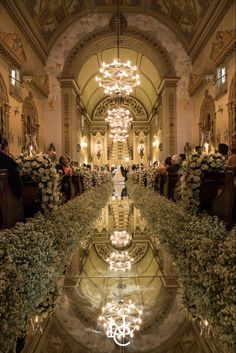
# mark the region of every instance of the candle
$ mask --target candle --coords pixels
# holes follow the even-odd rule
[[[204,143],[204,148],[206,153],[209,154],[209,143]]]

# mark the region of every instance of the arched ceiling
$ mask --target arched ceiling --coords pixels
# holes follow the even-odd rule
[[[122,62],[131,61],[132,65],[136,65],[140,76],[141,85],[135,88],[132,94],[134,96],[142,103],[149,115],[157,99],[157,91],[160,84],[160,76],[157,70],[147,57],[138,52],[138,49],[134,50],[126,48],[121,48],[120,53],[120,58]],[[98,84],[95,78],[99,71],[99,69],[102,65],[102,62],[111,63],[116,57],[116,48],[108,48],[95,54],[90,58],[87,61],[76,78],[81,91],[81,98],[90,116],[92,116],[93,111],[99,102],[105,97],[104,90],[98,86]]]
[[[7,0],[2,2],[14,16],[22,17],[21,25],[26,29],[27,25],[30,26],[31,30],[44,50],[47,55],[58,36],[72,23],[83,16],[89,13],[114,13],[115,7],[113,0],[62,0],[58,1],[52,0]],[[196,43],[199,38],[201,33],[209,22],[217,14],[219,16],[232,0],[204,0],[206,1],[197,0],[121,0],[120,5],[121,11],[125,13],[143,13],[150,14],[166,25],[174,32],[185,47],[188,53],[189,53]]]
[[[102,33],[99,31],[88,36],[77,44],[70,52],[67,58],[62,75],[64,77],[74,77],[76,80],[80,89],[81,99],[91,118],[95,109],[101,100],[105,98],[104,90],[99,87],[95,79],[103,62],[110,63],[117,57],[116,41],[115,34],[110,31],[105,31]],[[141,34],[134,33],[133,31],[127,30],[121,35],[120,42],[120,58],[123,63],[129,60],[133,65],[137,66],[137,70],[140,75],[141,85],[134,89],[133,95],[143,106],[149,116],[157,100],[158,89],[163,77],[171,77],[175,76],[175,71],[168,54],[161,44]]]

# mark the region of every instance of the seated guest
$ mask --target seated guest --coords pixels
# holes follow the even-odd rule
[[[230,146],[231,155],[229,156],[227,165],[228,167],[232,167],[232,168],[236,167],[236,131],[234,131],[231,137]]]
[[[226,156],[227,158],[228,153],[228,149],[229,149],[227,144],[221,143],[219,143],[218,146],[218,152],[224,156]]]
[[[8,155],[8,143],[6,139],[5,139],[0,136],[0,169],[4,169],[8,170],[8,182],[11,190],[14,195],[19,199],[21,198],[22,194],[23,186],[19,171],[18,166],[16,162],[13,158]]]
[[[64,175],[69,176],[71,176],[73,174],[73,170],[71,166],[69,164],[67,157],[63,156],[62,155],[59,159],[59,163],[56,165],[56,169]]]
[[[181,158],[179,154],[175,154],[177,155],[173,155],[171,159],[171,166],[167,167],[167,170],[168,174],[173,174],[177,173],[180,168],[181,162]]]

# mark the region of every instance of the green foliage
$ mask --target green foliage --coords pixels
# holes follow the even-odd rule
[[[142,215],[146,220],[153,235],[157,237],[161,245],[167,250],[171,257],[175,266],[178,276],[180,285],[183,290],[183,303],[189,315],[192,319],[207,320],[211,325],[213,334],[220,341],[226,353],[231,353],[235,352],[235,336],[234,332],[235,318],[235,284],[236,280],[235,269],[235,241],[236,231],[235,227],[229,234],[225,229],[224,225],[215,217],[196,215],[188,213],[182,206],[171,201],[147,188],[138,185],[130,178],[128,182],[128,187],[129,193],[133,199],[136,207],[140,209]]]
[[[15,227],[0,232],[0,353],[7,353],[10,348],[14,346],[15,341],[20,331],[24,329],[29,318],[34,316],[43,312],[51,312],[54,308],[57,302],[59,295],[58,281],[70,262],[75,247],[80,243],[84,243],[85,238],[92,223],[100,214],[101,210],[105,205],[111,192],[111,184],[110,182],[99,187],[94,188],[55,210],[47,217],[41,214],[30,220],[26,223],[18,223]]]

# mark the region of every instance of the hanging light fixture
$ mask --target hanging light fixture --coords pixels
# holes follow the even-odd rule
[[[132,240],[132,235],[125,230],[123,231],[115,231],[111,234],[110,239],[111,243],[113,247],[119,250],[122,250],[128,247],[130,244]]]
[[[134,305],[130,299],[128,303],[125,303],[122,299],[118,302],[108,302],[102,309],[102,313],[98,319],[103,325],[106,334],[108,338],[112,338],[117,345],[122,346],[128,346],[131,342],[135,331],[140,329],[142,311]]]
[[[121,22],[121,17],[119,9],[119,0],[116,0],[116,13],[114,17],[114,27],[116,38],[116,44],[117,58],[111,63],[107,64],[103,61],[99,74],[96,79],[100,87],[104,88],[104,92],[111,95],[116,94],[120,95],[123,94],[128,95],[133,92],[133,88],[140,84],[139,77],[136,66],[132,66],[130,61],[123,63],[120,60],[120,44]]]
[[[121,271],[123,272],[131,269],[131,265],[134,260],[135,259],[131,258],[127,251],[115,251],[111,253],[110,257],[107,258],[107,262],[109,263],[110,269],[111,270],[117,271]]]
[[[125,109],[121,107],[120,107],[109,110],[108,109],[108,114],[105,120],[108,122],[111,127],[111,132],[110,137],[115,141],[125,142],[128,137],[128,128],[132,119],[132,118],[128,109]]]

